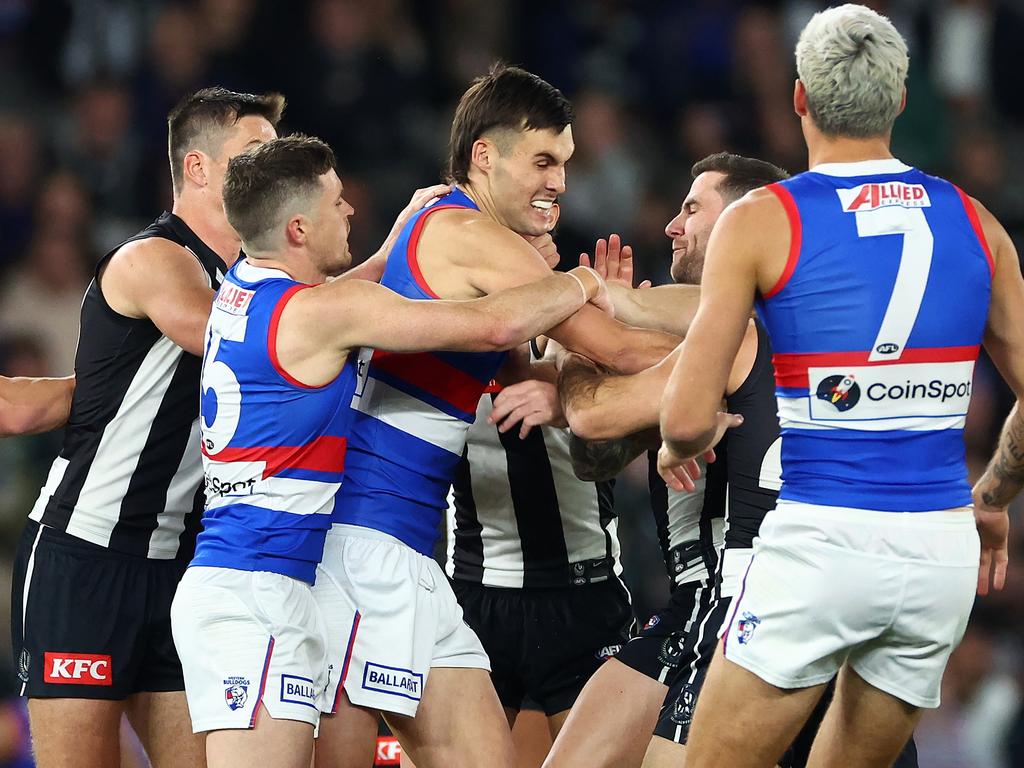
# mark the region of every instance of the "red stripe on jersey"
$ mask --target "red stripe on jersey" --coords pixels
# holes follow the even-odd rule
[[[785,388],[809,388],[808,367],[823,367],[836,368],[887,365],[911,363],[929,363],[975,361],[980,351],[980,345],[971,346],[939,348],[919,348],[905,349],[899,359],[869,361],[870,352],[804,353],[777,353],[772,356],[777,386]]]
[[[987,259],[991,275],[994,275],[995,267],[994,260],[978,216],[977,210],[972,202],[962,189],[953,185],[959,195],[968,218],[979,242]]]
[[[797,206],[792,195],[788,189],[778,183],[773,183],[765,187],[775,194],[783,205],[789,221],[791,237],[789,251],[784,269],[776,284],[762,296],[765,300],[769,299],[780,292],[789,281],[796,268],[798,262],[802,244],[802,226]]]
[[[422,213],[415,224],[408,240],[406,252],[408,266],[413,277],[419,287],[430,297],[436,299],[441,299],[430,287],[423,276],[418,264],[418,257],[417,252],[418,242],[427,217],[440,210],[457,209],[467,209],[463,206],[453,205],[435,205]]]
[[[272,365],[281,377],[294,386],[304,389],[312,390],[319,389],[327,385],[317,386],[305,384],[291,376],[283,367],[280,362],[277,351],[277,340],[279,324],[285,306],[296,293],[311,286],[302,284],[294,286],[286,290],[279,299],[273,311],[269,324],[267,342],[269,357]]]
[[[451,405],[462,412],[472,414],[476,412],[478,401],[487,385],[430,353],[402,354],[376,350],[371,361],[374,367],[399,379]]]
[[[204,445],[202,449],[204,455],[217,462],[266,462],[263,478],[271,477],[286,469],[295,469],[328,473],[340,473],[344,471],[347,438],[332,436],[320,436],[307,445],[299,446],[226,448],[214,454],[209,453]]]

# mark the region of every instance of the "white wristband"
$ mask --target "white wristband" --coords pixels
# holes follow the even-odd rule
[[[590,300],[585,287],[581,279],[572,272],[566,272],[566,274],[574,279],[578,284],[583,294],[583,303],[586,304]]]

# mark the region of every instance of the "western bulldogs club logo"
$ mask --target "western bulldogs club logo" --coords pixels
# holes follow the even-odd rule
[[[748,611],[744,611],[736,627],[738,640],[739,644],[747,644],[749,643],[756,628],[760,623],[760,619]]]
[[[860,388],[853,375],[834,375],[825,378],[818,385],[816,395],[818,399],[831,403],[839,412],[844,412],[853,408],[860,401]]]
[[[248,700],[248,689],[250,682],[248,678],[235,676],[224,679],[225,691],[225,704],[233,711],[244,708]]]

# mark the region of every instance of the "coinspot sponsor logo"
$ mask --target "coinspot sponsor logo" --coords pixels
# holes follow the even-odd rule
[[[909,418],[936,418],[966,415],[972,391],[973,361],[932,363],[856,367],[843,372],[825,369],[809,369],[809,380],[816,395],[811,400],[811,418],[819,420],[879,420]]]

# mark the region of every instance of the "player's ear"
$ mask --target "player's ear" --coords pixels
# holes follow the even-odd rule
[[[208,182],[206,156],[201,152],[197,150],[187,152],[183,159],[183,175],[186,180],[197,186],[204,187]]]
[[[497,156],[497,150],[493,142],[485,138],[479,138],[473,144],[471,150],[471,163],[486,173],[492,170],[494,162]]]
[[[907,90],[905,86],[902,92],[901,99],[897,115],[901,114],[904,110],[906,106],[907,100]]]
[[[802,118],[808,114],[807,99],[807,94],[803,83],[798,78],[794,85],[793,103],[795,113]]]
[[[301,246],[305,244],[308,236],[309,229],[306,217],[300,214],[295,214],[287,221],[285,229],[286,240],[289,246]]]

